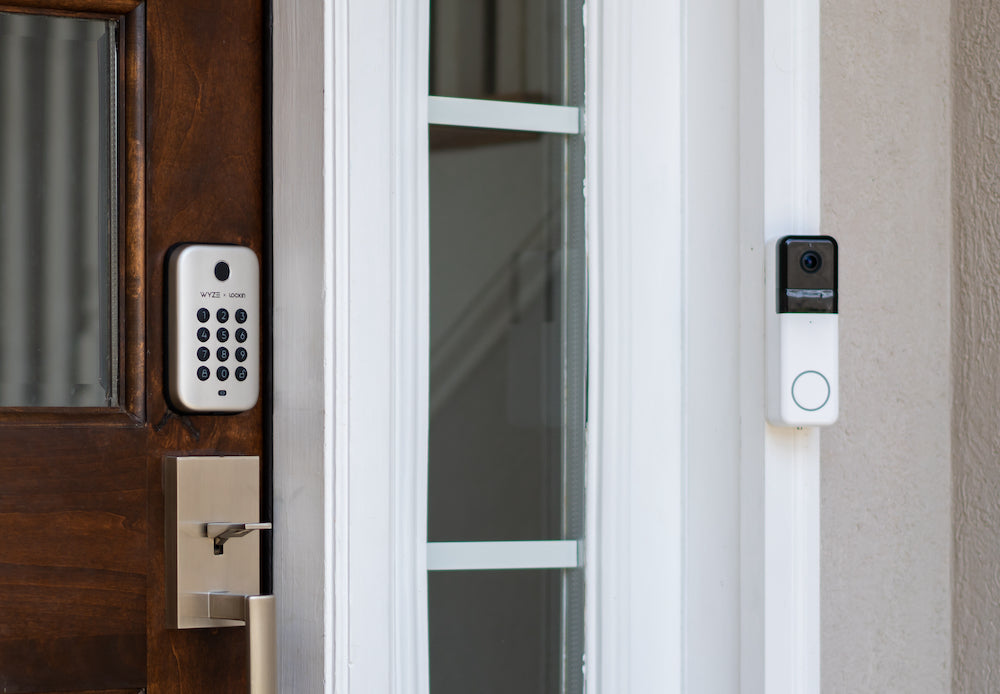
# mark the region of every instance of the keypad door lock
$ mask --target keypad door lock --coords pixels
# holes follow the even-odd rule
[[[173,408],[187,412],[209,412],[230,413],[251,410],[259,399],[261,358],[260,269],[256,253],[249,248],[233,245],[185,244],[173,248],[168,263],[168,393]]]

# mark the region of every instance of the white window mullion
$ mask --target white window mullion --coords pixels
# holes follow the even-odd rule
[[[430,124],[550,133],[579,134],[579,109],[575,107],[491,100],[432,96],[428,98],[428,119]]]
[[[580,566],[580,542],[573,540],[553,541],[507,541],[485,542],[427,542],[427,571],[476,570],[543,569],[576,568]]]

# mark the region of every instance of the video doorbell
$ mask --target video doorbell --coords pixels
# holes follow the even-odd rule
[[[234,245],[185,244],[174,248],[168,260],[168,392],[172,406],[180,411],[230,413],[253,409],[259,398],[261,357],[260,280],[259,260],[252,249]]]
[[[822,426],[834,424],[839,414],[838,379],[839,364],[838,343],[838,245],[830,236],[785,236],[769,242],[767,251],[766,338],[767,420],[778,426]]]

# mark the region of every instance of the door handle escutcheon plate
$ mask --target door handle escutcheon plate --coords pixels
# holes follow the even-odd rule
[[[260,595],[260,533],[255,531],[270,529],[271,523],[258,521],[260,500],[259,459],[253,456],[192,457],[167,457],[164,464],[166,535],[167,626],[179,629],[247,625],[248,682],[251,694],[274,694],[276,687],[275,599],[273,595]],[[239,519],[239,522],[220,522],[219,519]]]

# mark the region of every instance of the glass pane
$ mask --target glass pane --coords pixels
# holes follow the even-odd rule
[[[116,258],[115,237],[117,205],[115,151],[116,54],[113,22],[26,14],[0,13],[0,406],[106,406],[116,404],[114,379],[117,323],[115,317]]]
[[[570,102],[565,83],[565,33],[567,18],[563,0],[431,0],[431,44],[430,93],[436,96],[511,100],[541,103],[579,105]],[[571,31],[575,30],[581,16],[571,13]]]
[[[430,691],[434,694],[511,694],[551,694],[561,691],[564,665],[562,659],[562,590],[563,572],[558,570],[528,570],[524,571],[471,571],[437,572],[429,574]]]
[[[586,341],[586,263],[583,193],[584,137],[482,129],[430,126],[430,396],[428,538],[430,542],[576,540],[583,538]],[[575,694],[582,693],[584,589],[582,569],[483,570],[429,573],[430,672],[432,694],[476,692]],[[578,0],[431,0],[431,95],[583,106],[582,3]]]
[[[564,199],[565,136],[471,131],[457,137],[485,136],[488,146],[433,149],[430,160],[431,240],[431,360],[429,468],[429,541],[480,540],[534,540],[563,538],[564,341],[566,328],[565,283],[567,261],[582,261],[582,248],[565,248]]]

